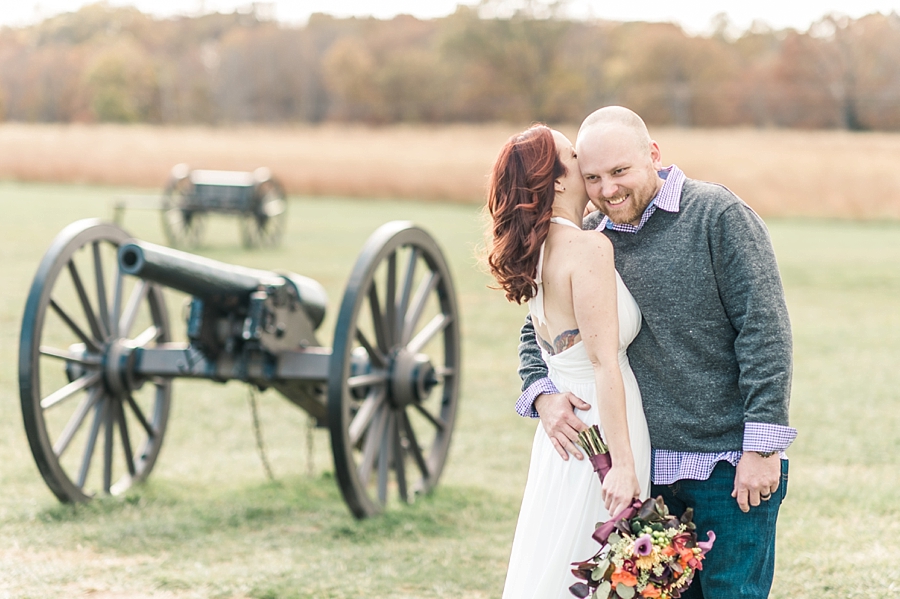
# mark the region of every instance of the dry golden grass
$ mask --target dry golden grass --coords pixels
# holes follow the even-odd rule
[[[172,165],[183,161],[195,168],[248,170],[267,165],[293,194],[401,198],[479,202],[483,197],[486,174],[501,144],[521,126],[501,124],[482,126],[400,126],[380,128],[345,126],[236,127],[232,128],[2,124],[0,128],[0,179],[67,183],[78,182],[161,188]],[[900,218],[900,134],[763,130],[696,130],[658,129],[651,131],[662,147],[664,163],[676,163],[691,177],[719,182],[733,190],[764,216],[791,216],[806,215],[858,218]],[[577,127],[565,126],[561,129],[572,137]]]

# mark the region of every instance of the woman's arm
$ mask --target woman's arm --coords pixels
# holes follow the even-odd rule
[[[640,492],[634,464],[627,419],[624,386],[618,360],[619,333],[617,307],[617,284],[615,274],[613,246],[603,234],[586,233],[578,236],[578,243],[572,244],[567,261],[570,266],[574,313],[586,351],[594,369],[597,393],[597,405],[604,435],[612,457],[612,468],[603,483],[603,498],[608,511],[613,515],[626,507]]]

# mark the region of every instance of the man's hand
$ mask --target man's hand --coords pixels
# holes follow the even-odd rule
[[[777,453],[765,458],[752,451],[744,451],[736,468],[735,483],[732,495],[737,501],[741,510],[746,513],[753,507],[759,506],[761,501],[765,501],[777,490],[780,483],[781,471],[781,460]]]
[[[586,429],[587,425],[574,414],[574,409],[588,410],[592,407],[570,392],[555,394],[541,394],[535,400],[533,405],[540,417],[541,422],[553,446],[564,460],[568,461],[568,452],[572,453],[576,459],[583,460],[583,455],[575,443],[579,432]]]

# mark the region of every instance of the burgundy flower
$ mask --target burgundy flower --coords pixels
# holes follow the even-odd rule
[[[629,573],[636,575],[638,572],[637,567],[634,561],[630,559],[626,559],[623,563],[622,569]]]
[[[689,547],[691,543],[693,534],[685,532],[677,535],[672,539],[672,545],[679,553],[684,549]]]

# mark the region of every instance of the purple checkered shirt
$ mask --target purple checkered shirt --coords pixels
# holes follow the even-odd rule
[[[726,461],[734,466],[738,464],[743,451],[778,452],[782,458],[786,457],[784,452],[798,434],[795,428],[767,423],[747,422],[744,426],[744,436],[741,451],[730,451],[711,453],[683,452],[653,449],[651,482],[662,485],[669,484],[682,479],[707,480],[718,461]],[[641,229],[657,209],[674,213],[679,211],[681,194],[685,176],[677,166],[673,165],[658,172],[660,176],[665,180],[659,192],[645,210],[637,225],[613,223],[605,216],[598,226],[598,230],[605,228],[621,232],[635,233]],[[540,418],[532,404],[539,395],[559,392],[549,377],[534,382],[517,400],[515,410],[523,417]]]

